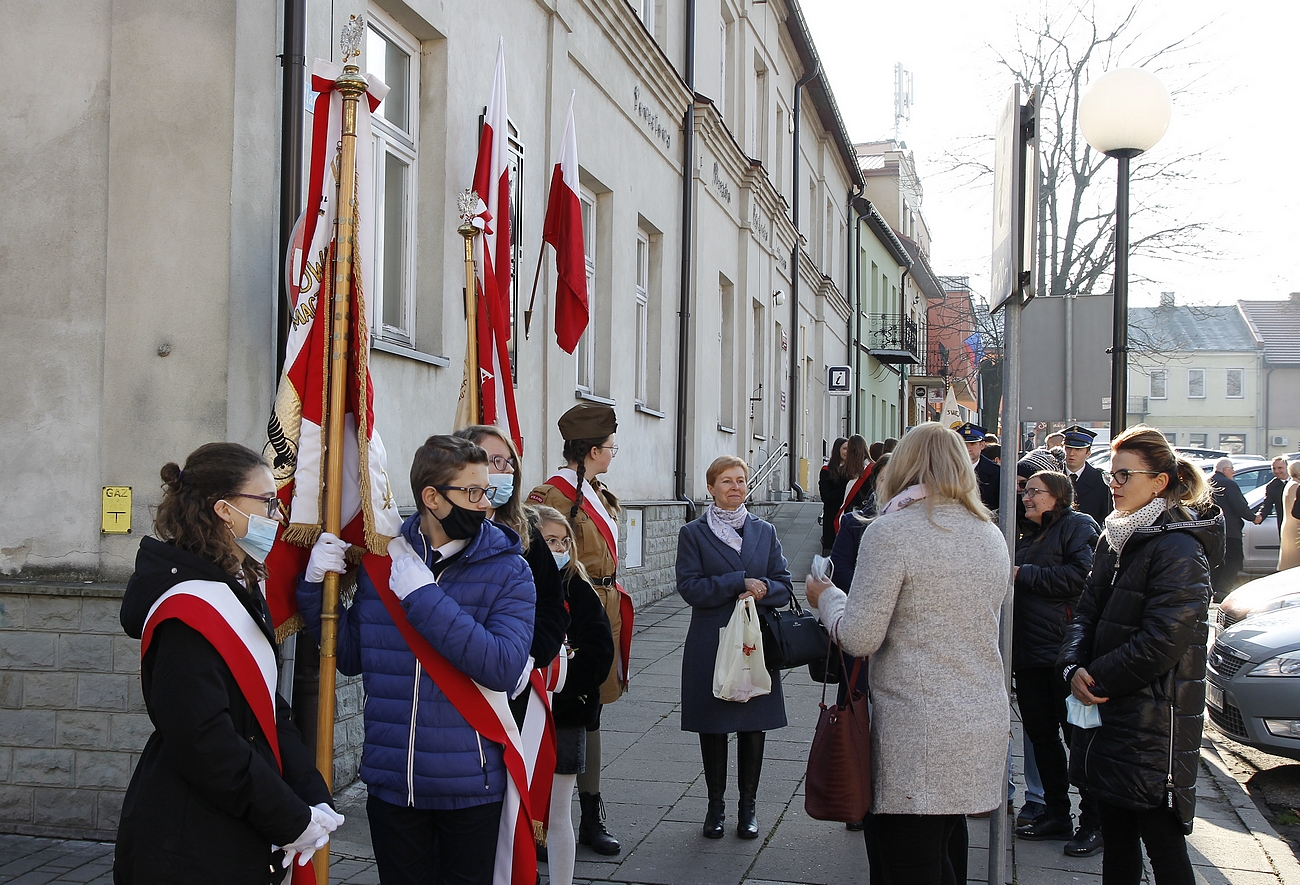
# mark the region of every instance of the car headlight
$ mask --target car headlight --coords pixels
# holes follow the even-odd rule
[[[1249,676],[1264,676],[1275,677],[1279,676],[1294,677],[1300,677],[1300,652],[1293,652],[1276,656],[1260,664],[1249,672]]]
[[[1295,593],[1276,598],[1256,608],[1252,608],[1249,613],[1250,616],[1267,612],[1274,611],[1297,606],[1300,606],[1300,593]]]

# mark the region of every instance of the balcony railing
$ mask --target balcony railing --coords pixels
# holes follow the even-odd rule
[[[868,353],[881,362],[914,365],[919,363],[918,338],[918,327],[916,322],[906,315],[894,314],[870,314],[867,318],[867,332],[865,336],[865,343]]]

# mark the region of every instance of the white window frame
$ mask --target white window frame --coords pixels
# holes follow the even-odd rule
[[[1202,368],[1188,368],[1187,395],[1189,399],[1206,399],[1206,369]],[[1198,394],[1193,393],[1193,378],[1199,374],[1201,392]]]
[[[407,54],[410,63],[407,96],[407,113],[408,129],[404,130],[375,112],[371,118],[375,202],[374,217],[367,222],[375,226],[375,259],[370,269],[371,291],[365,293],[373,306],[374,326],[372,336],[414,347],[415,277],[417,245],[416,229],[418,194],[418,103],[421,53],[419,41],[374,7],[370,6],[367,27],[390,41]],[[401,323],[397,325],[386,324],[384,307],[386,238],[389,234],[384,223],[386,206],[386,162],[389,154],[407,165],[407,182],[403,237],[405,241],[404,282],[402,289]]]
[[[727,103],[726,99],[727,87],[728,23],[724,18],[720,23],[720,41],[719,72],[720,76],[717,109],[719,115],[726,119]]]
[[[1208,433],[1203,432],[1201,433],[1189,433],[1189,438],[1188,447],[1193,448],[1208,449]],[[1199,437],[1199,444],[1197,441]]]
[[[596,277],[597,209],[598,205],[596,195],[587,188],[581,187],[579,197],[581,206],[588,211],[583,219],[584,253],[588,293],[588,323],[575,349],[575,384],[578,391],[589,394],[593,391],[595,375],[595,345],[593,329],[596,323]]]
[[[634,4],[634,8],[638,17],[652,36],[655,34],[654,26],[655,18],[655,9],[657,0],[635,0]]]
[[[1230,399],[1245,399],[1245,368],[1227,368],[1225,372],[1225,398]],[[1228,380],[1232,375],[1232,373],[1238,373],[1240,378],[1239,391],[1235,396],[1230,391]]]
[[[1156,400],[1167,400],[1168,396],[1168,369],[1155,369],[1150,371],[1148,376],[1149,382],[1149,399]],[[1157,384],[1157,378],[1161,386],[1161,394],[1156,394]]]
[[[649,312],[649,279],[651,246],[649,236],[639,228],[636,235],[635,254],[635,277],[634,281],[636,350],[635,357],[635,404],[643,406],[647,404],[649,391],[648,370]]]

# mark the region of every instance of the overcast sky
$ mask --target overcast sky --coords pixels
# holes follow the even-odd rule
[[[1154,304],[1161,290],[1174,290],[1180,302],[1227,303],[1240,298],[1279,298],[1300,289],[1300,192],[1296,168],[1300,145],[1300,73],[1294,42],[1300,31],[1300,2],[1292,0],[1144,0],[1137,19],[1146,46],[1178,39],[1203,26],[1187,67],[1165,77],[1194,81],[1185,95],[1176,95],[1170,130],[1149,156],[1207,149],[1194,181],[1166,200],[1182,219],[1210,222],[1224,232],[1211,237],[1220,254],[1172,262],[1134,262],[1133,271],[1156,279],[1156,284],[1132,284],[1132,305]],[[1033,25],[1045,7],[1054,12],[1081,5],[1060,0],[913,0],[890,4],[850,0],[804,0],[803,7],[851,138],[856,142],[892,137],[894,124],[894,64],[899,61],[914,75],[915,99],[910,121],[901,124],[900,137],[913,152],[924,189],[923,212],[933,238],[931,264],[940,274],[969,275],[977,295],[987,295],[991,245],[991,180],[972,186],[945,170],[944,154],[982,135],[990,136],[986,151],[990,163],[995,116],[1013,83],[995,63],[995,49],[1012,52],[1018,23]],[[1130,6],[1126,0],[1101,0],[1095,4],[1100,20],[1112,20]]]

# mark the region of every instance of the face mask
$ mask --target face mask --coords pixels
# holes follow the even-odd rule
[[[448,538],[454,540],[470,539],[476,536],[487,516],[486,511],[464,509],[449,501],[451,512],[443,518],[435,517],[439,522]]]
[[[259,563],[264,563],[276,539],[277,530],[279,525],[276,521],[267,517],[254,514],[246,514],[231,505],[231,509],[246,516],[248,520],[248,526],[244,537],[235,537],[236,544],[250,557]]]
[[[551,552],[558,568],[562,570],[567,566],[570,561],[571,557],[570,553],[566,551],[561,553]]]
[[[507,504],[513,495],[514,487],[514,474],[491,474],[488,478],[489,489],[487,495],[490,504],[494,509],[499,508]]]

